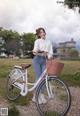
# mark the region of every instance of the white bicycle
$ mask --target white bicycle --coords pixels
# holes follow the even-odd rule
[[[20,96],[25,96],[30,92],[34,90],[36,91],[36,105],[39,112],[41,116],[65,116],[69,110],[70,109],[71,101],[71,97],[69,89],[67,85],[59,78],[55,75],[51,76],[48,75],[47,70],[46,68],[43,73],[42,73],[40,77],[37,81],[38,82],[33,83],[29,83],[28,80],[29,76],[28,78],[28,73],[27,69],[32,65],[28,64],[28,65],[20,66],[14,66],[12,70],[11,69],[10,73],[8,77],[7,84],[7,95],[8,99],[14,101],[12,100],[16,100]],[[46,100],[46,103],[42,103],[42,104],[39,103],[39,99],[38,99],[41,93],[43,94]],[[30,85],[33,85],[33,87],[29,88]]]

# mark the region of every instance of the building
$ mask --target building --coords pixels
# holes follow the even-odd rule
[[[80,56],[80,39],[77,41],[76,48],[77,49],[79,53],[79,58]]]
[[[73,37],[70,41],[62,42],[60,42],[58,47],[57,50],[58,53],[60,57],[69,57],[69,50],[73,48],[76,48],[76,41],[74,41]]]

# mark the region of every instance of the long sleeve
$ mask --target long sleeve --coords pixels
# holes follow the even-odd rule
[[[34,46],[33,51],[36,52],[37,52],[39,48],[38,42],[37,39],[34,43]]]
[[[49,44],[49,49],[47,50],[49,50],[48,54],[48,58],[51,58],[53,55],[53,49],[51,41]]]

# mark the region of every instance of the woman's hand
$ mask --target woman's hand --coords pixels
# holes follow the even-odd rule
[[[35,55],[38,53],[32,50],[32,53]]]
[[[45,52],[44,50],[43,55],[46,57],[48,54],[48,52]]]
[[[34,55],[46,56],[45,57],[48,55],[48,52],[44,51],[38,51],[40,52],[36,51],[38,52],[32,51]]]

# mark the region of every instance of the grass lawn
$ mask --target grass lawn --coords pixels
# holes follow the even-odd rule
[[[32,60],[30,59],[16,59],[18,60],[14,59],[0,59],[0,96],[4,97],[5,99],[6,97],[6,88],[7,78],[10,71],[13,67],[14,65],[27,64],[32,64]],[[14,101],[18,104],[23,105],[28,104],[31,98],[32,98],[32,94],[30,92],[28,96],[30,97],[24,96],[26,97],[21,97],[16,101]],[[33,82],[35,78],[34,69],[33,71],[33,67],[32,65],[29,69],[29,72],[28,70],[30,77],[29,75],[29,80]]]
[[[7,77],[10,71],[14,65],[27,64],[32,64],[32,59],[0,59],[0,96],[4,97],[5,99],[6,95],[6,83]],[[60,62],[64,62],[64,68],[62,73],[60,77],[60,78],[66,82],[69,86],[80,86],[80,61],[62,61]],[[31,92],[28,96],[30,97],[23,97],[16,101],[16,103],[23,105],[24,105],[29,102],[29,98],[30,100],[32,96]],[[29,80],[33,82],[35,78],[34,70],[33,68],[33,64],[29,69],[29,76],[30,74]]]
[[[63,80],[70,86],[80,86],[80,61],[61,61],[64,63],[64,67],[63,71],[61,75],[62,80]]]

